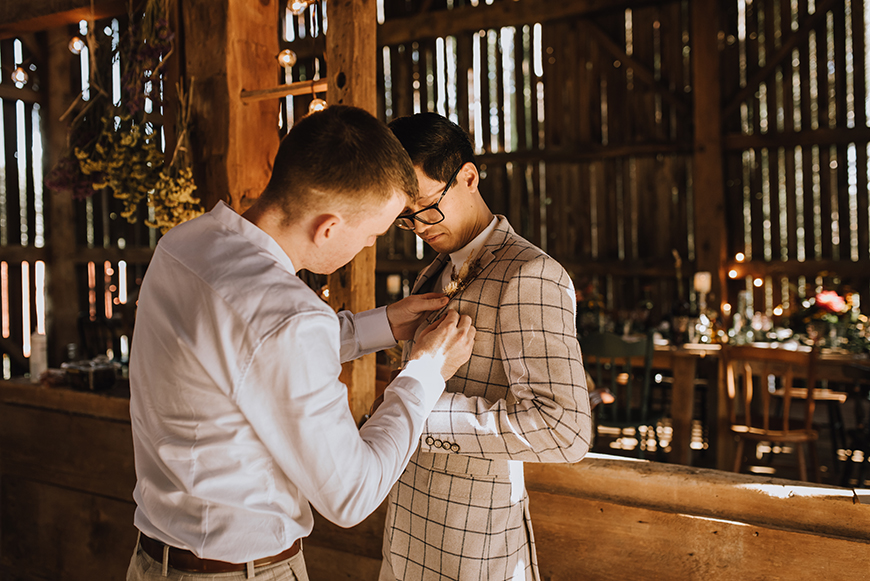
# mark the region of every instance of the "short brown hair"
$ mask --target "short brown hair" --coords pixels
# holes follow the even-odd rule
[[[353,106],[332,105],[321,111],[310,114],[299,120],[282,140],[275,158],[270,181],[260,197],[260,202],[282,209],[288,220],[328,208],[340,209],[350,217],[371,204],[386,203],[397,190],[405,193],[411,203],[415,203],[418,193],[418,183],[409,155],[386,125],[364,110]]]
[[[415,167],[420,167],[425,175],[438,182],[445,182],[460,168],[470,162],[477,166],[472,143],[468,133],[458,125],[445,117],[433,112],[425,112],[397,118],[388,125],[408,152]]]

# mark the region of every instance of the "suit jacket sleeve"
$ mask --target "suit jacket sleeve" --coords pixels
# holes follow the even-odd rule
[[[434,452],[458,453],[485,458],[545,462],[577,462],[587,453],[591,439],[591,415],[585,375],[576,333],[575,311],[576,305],[573,284],[561,265],[547,255],[540,255],[512,272],[502,285],[493,335],[495,357],[490,364],[503,366],[508,392],[505,398],[471,397],[461,392],[450,392],[442,394],[424,429],[422,450]],[[449,442],[451,446],[438,447],[430,444],[428,436],[435,442]],[[474,355],[468,365],[486,365],[484,360],[475,362]],[[479,335],[487,330],[478,329]]]

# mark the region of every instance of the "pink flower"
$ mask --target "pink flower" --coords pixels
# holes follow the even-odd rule
[[[821,308],[835,314],[844,313],[848,308],[844,299],[834,291],[822,291],[817,294],[815,298],[816,304]]]

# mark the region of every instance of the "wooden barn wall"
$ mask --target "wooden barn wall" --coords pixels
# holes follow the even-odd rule
[[[565,264],[579,289],[598,294],[610,307],[633,308],[642,298],[653,298],[659,313],[668,313],[676,293],[674,253],[683,261],[693,261],[691,163],[692,136],[688,49],[688,1],[642,4],[640,8],[598,11],[590,16],[472,31],[380,47],[378,66],[380,116],[384,121],[430,109],[446,115],[468,130],[475,144],[482,176],[481,191],[493,211],[506,215],[516,230]],[[322,57],[324,4],[318,3],[303,15],[285,17],[283,44],[299,54],[299,63],[282,79],[288,82],[316,78],[326,74]],[[411,233],[391,230],[378,244],[378,300],[388,300],[386,276],[400,275],[406,285],[433,256]],[[381,8],[383,21],[415,14],[423,5],[435,15],[449,9],[444,0],[425,3],[385,0]],[[306,113],[311,97],[287,97],[282,104],[282,128]],[[451,1],[452,8],[467,8],[476,3]]]
[[[48,333],[50,362],[55,366],[68,359],[68,343],[75,343],[78,357],[91,357],[111,351],[117,359],[121,357],[123,335],[129,346],[136,293],[159,235],[142,223],[147,210],[142,202],[137,224],[129,224],[121,215],[123,204],[103,189],[84,199],[74,199],[70,191],[55,191],[43,182],[66,149],[66,126],[98,90],[111,95],[120,93],[120,65],[115,48],[126,26],[126,16],[95,21],[98,50],[75,55],[66,47],[73,36],[85,37],[87,23],[1,40],[0,107],[2,114],[0,156],[0,261],[0,378],[27,373],[31,332]],[[16,87],[9,75],[20,64],[30,75],[25,87]],[[162,132],[162,112],[156,109],[149,118],[152,131]]]
[[[778,305],[793,309],[796,300],[822,289],[855,290],[866,300],[870,295],[870,253],[868,199],[868,103],[866,34],[869,14],[865,0],[757,0],[723,3],[722,79],[726,180],[729,218],[728,243],[732,257],[742,252],[744,261],[732,260],[734,291],[746,290],[750,308],[769,313]]]
[[[516,229],[565,264],[583,295],[597,294],[618,318],[628,317],[639,302],[653,301],[653,317],[667,317],[676,299],[690,300],[696,229],[726,227],[729,261],[720,267],[731,274],[727,295],[735,307],[741,290],[749,307],[770,314],[775,306],[794,309],[800,299],[824,288],[868,294],[868,142],[865,32],[868,18],[864,0],[724,0],[719,3],[718,23],[722,93],[718,104],[693,101],[691,18],[695,5],[685,0],[602,4],[578,3],[574,14],[515,25],[464,31],[446,15],[453,10],[488,10],[509,0],[436,0],[421,2],[382,0],[381,19],[427,30],[420,38],[382,46],[378,67],[380,116],[385,120],[430,109],[447,115],[469,131],[477,147],[483,177],[481,189],[492,210],[507,215]],[[696,207],[706,203],[705,193],[693,190],[694,114],[697,108],[721,108],[726,224],[695,224]],[[325,3],[319,3],[306,14],[286,17],[283,43],[301,55],[292,81],[326,75],[322,54]],[[408,232],[391,231],[378,243],[378,300],[385,300],[386,276],[393,274],[409,282],[432,255]],[[284,128],[306,112],[310,97],[286,98]],[[431,25],[420,26],[419,14],[431,14]],[[441,25],[445,34],[430,33]]]
[[[667,317],[676,298],[687,300],[696,257],[695,232],[712,225],[695,223],[696,210],[706,204],[705,193],[693,190],[694,120],[698,107],[721,109],[728,263],[722,265],[723,272],[733,271],[727,294],[732,303],[743,290],[748,306],[769,313],[780,304],[788,310],[821,288],[856,291],[870,301],[870,197],[868,191],[867,47],[868,9],[865,0],[721,0],[718,5],[721,92],[719,104],[693,101],[691,21],[696,4],[687,0],[615,2],[540,3],[545,18],[469,27],[450,21],[450,11],[508,13],[527,5],[509,0],[383,0],[378,4],[382,30],[424,14],[433,23],[416,38],[381,44],[378,57],[379,115],[385,120],[429,109],[448,115],[471,133],[478,151],[484,196],[494,211],[507,215],[517,230],[564,263],[584,296],[596,295],[622,319],[642,301],[653,301],[653,318]],[[37,261],[45,266],[46,319],[53,363],[63,360],[67,342],[83,343],[77,324],[118,331],[125,325],[120,293],[123,260],[129,297],[133,295],[158,237],[141,224],[129,225],[120,216],[119,201],[101,194],[73,201],[40,185],[63,149],[66,121],[57,121],[82,88],[82,60],[65,47],[78,26],[0,40],[3,174],[0,178],[0,346],[3,376],[26,371],[27,337],[37,326]],[[328,28],[328,2],[322,0],[298,17],[281,10],[281,48],[291,47],[300,58],[294,68],[275,68],[275,84],[326,77],[325,33]],[[376,299],[379,304],[399,296],[433,255],[411,233],[392,230],[378,242]],[[277,130],[284,133],[320,94],[282,98]],[[112,28],[123,32],[125,17],[95,21],[102,48],[111,47]],[[95,60],[105,90],[112,91],[111,50],[101,50]],[[20,60],[32,77],[25,88],[16,88],[8,76]],[[152,122],[158,131],[163,121],[156,111]]]

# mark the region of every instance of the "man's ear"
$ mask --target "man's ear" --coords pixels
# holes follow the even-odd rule
[[[460,172],[458,179],[463,182],[467,186],[469,190],[476,190],[479,184],[480,178],[477,168],[474,164],[475,163],[467,162]]]
[[[311,225],[312,239],[313,243],[319,247],[330,241],[336,234],[336,228],[340,225],[342,220],[339,216],[332,214],[323,214],[314,218]]]

